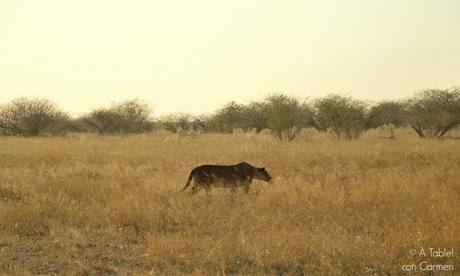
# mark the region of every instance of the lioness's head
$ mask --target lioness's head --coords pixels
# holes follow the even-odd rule
[[[256,179],[268,182],[269,181],[273,178],[269,175],[269,173],[265,170],[264,166],[263,168],[256,168],[256,171],[254,177]]]

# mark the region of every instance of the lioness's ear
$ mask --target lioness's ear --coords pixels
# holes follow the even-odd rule
[[[262,171],[265,171],[265,167],[262,167]]]

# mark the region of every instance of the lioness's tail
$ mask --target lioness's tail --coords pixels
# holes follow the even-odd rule
[[[193,178],[193,171],[192,171],[189,176],[189,177],[185,186],[181,191],[184,191],[190,184]]]

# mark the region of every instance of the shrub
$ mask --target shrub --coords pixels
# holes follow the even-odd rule
[[[365,131],[366,115],[367,106],[364,102],[348,97],[337,95],[329,95],[318,99],[314,102],[315,124],[318,129],[327,130],[340,139],[344,138],[351,139],[357,138],[361,133]]]
[[[281,94],[273,95],[266,98],[267,106],[267,125],[277,136],[280,140],[287,141],[292,141],[303,127],[307,127],[311,121],[311,114],[306,105],[302,105],[298,99]]]
[[[391,101],[384,101],[372,107],[369,112],[367,120],[367,128],[387,127],[390,132],[390,138],[394,138],[394,133],[393,129],[394,127],[398,128],[405,125],[408,115],[406,109],[405,104],[401,102]]]
[[[67,114],[59,110],[54,103],[47,99],[39,98],[19,98],[0,106],[0,131],[5,135],[37,136],[46,129],[51,129],[53,128],[59,132],[63,132],[68,129],[56,126],[59,124],[63,125],[69,122],[70,120]]]
[[[167,130],[174,133],[178,133],[190,131],[200,132],[204,132],[206,128],[204,122],[200,119],[193,116],[189,114],[183,113],[176,114],[171,114],[163,117],[158,120],[158,124],[160,128]]]
[[[244,123],[245,119],[243,109],[244,111],[244,106],[233,101],[228,103],[216,111],[209,119],[207,123],[207,128],[213,131],[221,132],[226,133],[232,133],[233,129],[240,128],[244,128]]]
[[[120,103],[116,103],[107,108],[99,108],[94,110],[89,114],[81,118],[81,121],[91,130],[95,130],[100,134],[131,133],[140,133],[152,130],[153,128],[153,123],[150,117],[152,112],[150,106],[146,103],[137,99],[133,99]]]

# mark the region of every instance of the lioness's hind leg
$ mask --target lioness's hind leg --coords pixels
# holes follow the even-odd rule
[[[191,195],[192,193],[193,195],[197,193],[199,190],[198,184],[197,186],[196,184],[192,187],[191,191]]]

